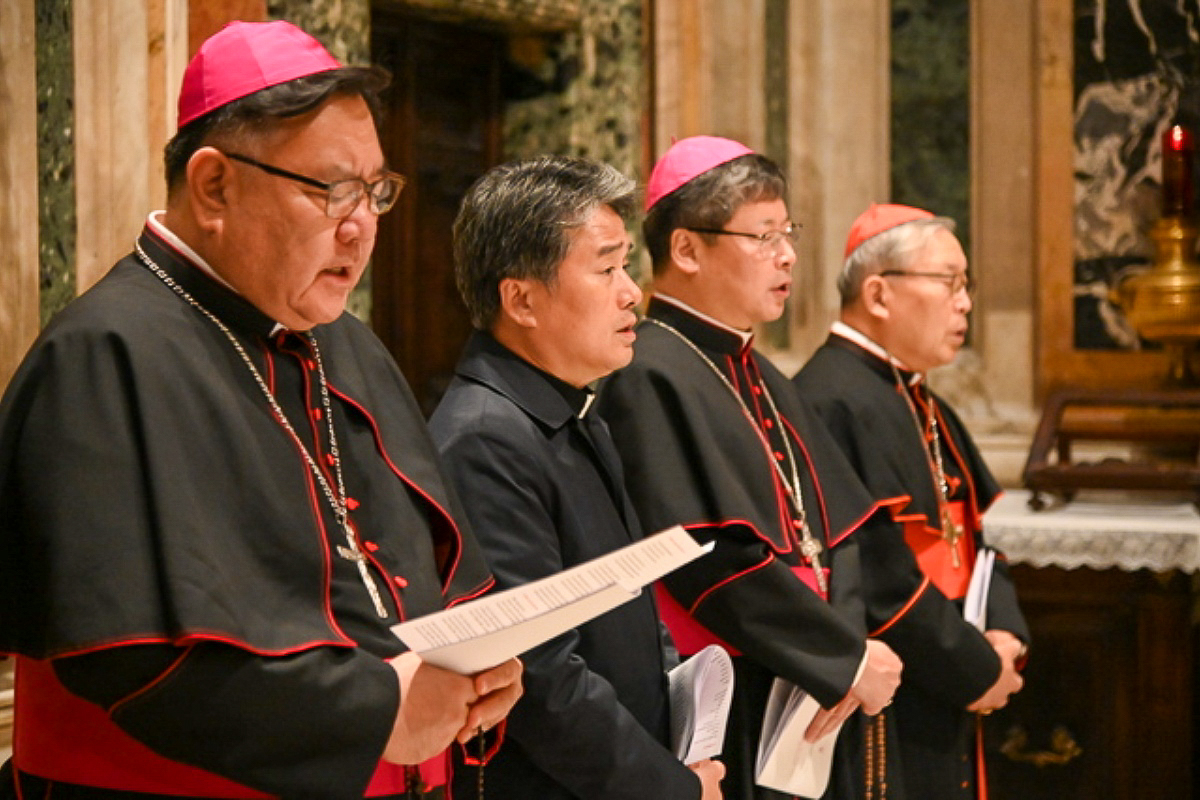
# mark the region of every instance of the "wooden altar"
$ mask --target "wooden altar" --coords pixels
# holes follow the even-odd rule
[[[984,518],[985,538],[1007,554],[1034,640],[1024,689],[1008,707],[992,715],[985,724],[991,796],[1000,800],[1176,800],[1198,797],[1198,734],[1197,618],[1200,596],[1200,516],[1187,498],[1094,498],[1082,493],[1075,501],[1035,512],[1028,508],[1029,493],[1015,490],[1002,497]]]

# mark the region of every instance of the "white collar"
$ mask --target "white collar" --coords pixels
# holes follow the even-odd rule
[[[582,420],[591,408],[597,394],[594,391],[588,390],[585,397],[585,401],[581,409],[576,415],[578,419]]]
[[[751,344],[754,336],[753,332],[743,331],[732,327],[711,316],[699,311],[685,303],[669,295],[656,291],[653,296],[689,313],[720,329],[728,332],[740,338],[744,347]]]
[[[240,292],[221,276],[197,253],[162,222],[163,210],[156,210],[149,214],[147,220],[147,226],[177,250],[185,256],[198,268],[211,278],[229,290],[241,296]],[[271,332],[272,336],[288,328],[277,321]]]
[[[831,333],[840,336],[853,342],[874,355],[904,371],[911,372],[910,385],[916,385],[924,378],[923,374],[911,370],[901,361],[893,356],[883,347],[871,339],[864,333],[839,320],[832,323]]]
[[[166,211],[158,210],[150,213],[147,220],[147,225],[209,276],[225,287],[239,294],[236,289],[223,278],[197,253],[164,224],[161,219]]]

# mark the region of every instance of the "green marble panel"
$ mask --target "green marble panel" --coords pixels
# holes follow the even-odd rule
[[[35,45],[37,97],[37,127],[39,254],[39,286],[40,320],[43,325],[75,296],[76,219],[75,194],[73,47],[72,42],[72,0],[39,0],[35,5]]]
[[[340,61],[345,64],[359,65],[368,63],[370,58],[370,0],[267,0],[268,17],[275,19],[286,19],[314,36]]]
[[[581,4],[582,17],[578,29],[548,37],[542,64],[521,66],[531,78],[521,85],[542,87],[532,96],[510,97],[505,109],[503,138],[506,158],[521,158],[546,153],[574,155],[605,162],[643,183],[646,177],[641,174],[641,124],[647,96],[642,50],[642,10],[640,0],[584,0]],[[636,257],[630,272],[640,281],[648,277],[649,267]],[[641,231],[636,224],[631,232],[638,240]]]
[[[640,128],[646,93],[641,49],[642,11],[640,0],[585,0],[581,4],[581,21],[578,29],[550,38],[544,63],[531,70],[544,80],[545,91],[537,96],[511,99],[505,110],[504,146],[507,157],[524,157],[544,153],[571,154],[606,162],[630,176],[638,176],[641,156]]]
[[[764,154],[774,160],[787,174],[789,166],[789,107],[788,32],[789,0],[766,0],[764,20],[766,135]],[[763,326],[762,336],[772,347],[783,350],[790,346],[791,308],[789,303],[780,318]]]
[[[892,117],[891,121],[892,201],[921,207],[955,219],[965,251],[970,252],[970,188],[969,151],[970,99],[969,0],[892,0],[891,40]]]

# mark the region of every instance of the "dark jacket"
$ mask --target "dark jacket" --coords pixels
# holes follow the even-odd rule
[[[591,398],[530,366],[486,334],[478,333],[469,342],[450,387],[430,422],[430,429],[500,587],[526,583],[618,549],[642,537],[637,518],[623,491],[620,466],[604,425],[592,410],[578,417]],[[665,748],[668,735],[668,708],[662,631],[650,591],[638,598],[523,655],[525,694],[509,717],[505,743],[486,769],[486,795],[510,798],[630,798],[698,798],[700,781]],[[456,797],[474,797],[475,771],[458,768],[455,775]]]

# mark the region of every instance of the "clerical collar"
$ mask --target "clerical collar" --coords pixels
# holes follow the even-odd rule
[[[908,384],[914,386],[920,383],[923,378],[923,374],[910,369],[901,361],[893,356],[883,347],[858,330],[840,321],[835,321],[831,327],[831,333],[842,337],[856,344],[863,349],[884,361],[895,366],[900,370],[909,375]]]
[[[530,366],[544,376],[549,384],[558,392],[567,403],[573,413],[578,419],[582,420],[590,409],[595,398],[595,392],[591,387],[578,388],[531,364]]]
[[[475,330],[470,336],[455,370],[457,376],[489,387],[509,399],[528,414],[555,430],[567,423],[571,417],[582,419],[591,407],[594,399],[594,391],[589,387],[579,388],[563,381],[519,355],[495,338],[491,332]]]
[[[147,220],[147,224],[152,230],[211,278],[229,290],[238,293],[236,289],[222,277],[197,253],[161,221],[166,211],[158,210],[150,213]]]
[[[703,342],[716,349],[724,351],[730,349],[725,339],[731,336],[734,340],[734,345],[732,349],[737,353],[752,347],[754,336],[753,332],[743,331],[732,327],[711,316],[699,311],[685,303],[669,295],[656,292],[652,297],[650,303],[652,309],[657,304],[661,303],[685,314],[689,317],[702,322],[720,335],[721,341],[714,343]],[[691,331],[684,331],[690,335]]]
[[[147,226],[172,247],[185,257],[195,266],[220,285],[241,297],[241,293],[213,269],[202,257],[180,238],[169,229],[161,220],[166,211],[158,210],[150,213],[147,219]],[[280,323],[276,322],[270,333],[272,337],[279,333],[288,329]]]

